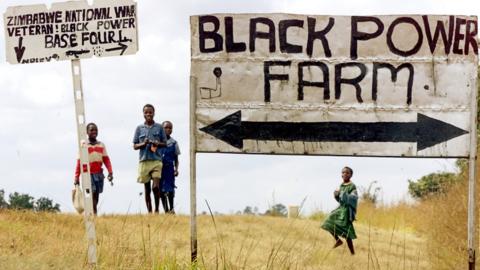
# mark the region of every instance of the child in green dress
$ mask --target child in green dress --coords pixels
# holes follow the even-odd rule
[[[355,218],[357,207],[358,196],[355,184],[353,184],[350,180],[353,174],[353,170],[347,166],[342,169],[342,176],[343,182],[340,186],[339,190],[334,191],[334,197],[341,205],[331,213],[323,222],[320,227],[330,232],[335,238],[336,242],[333,248],[335,248],[343,244],[339,237],[345,238],[350,251],[353,256],[355,254],[352,240],[357,238],[353,225]]]

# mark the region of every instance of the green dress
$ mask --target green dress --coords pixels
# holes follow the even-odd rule
[[[335,198],[341,205],[331,213],[322,223],[321,227],[336,236],[345,238],[356,239],[357,237],[353,226],[353,222],[355,219],[358,197],[355,184],[349,182],[346,184],[342,183],[340,186],[341,194]]]

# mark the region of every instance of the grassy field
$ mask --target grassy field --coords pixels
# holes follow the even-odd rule
[[[281,217],[229,215],[198,215],[198,269],[438,269],[467,269],[468,249],[467,236],[468,178],[464,171],[458,175],[459,181],[448,188],[448,193],[420,200],[415,204],[400,202],[391,205],[381,204],[375,207],[371,204],[361,203],[358,208],[357,220],[354,224],[358,238],[354,242],[356,255],[351,257],[346,244],[332,251],[334,240],[330,234],[319,227],[326,214],[318,212],[307,218],[289,219]],[[190,258],[190,217],[183,215],[163,215],[102,215],[95,220],[96,225],[99,265],[101,269],[191,269]],[[15,211],[3,210],[0,214],[0,269],[89,269],[86,254],[85,225],[83,216],[74,214],[36,213],[29,211]],[[476,244],[480,233],[477,219]],[[477,179],[477,195],[480,191],[480,184]],[[480,175],[480,164],[477,164],[477,175]],[[476,210],[480,209],[480,203],[477,199]],[[480,261],[477,255],[477,266]]]
[[[424,253],[425,240],[415,235],[402,214],[405,209],[390,210],[390,218],[385,218],[385,212],[364,204],[359,206],[358,220],[355,224],[358,239],[354,240],[356,255],[351,257],[346,244],[334,250],[330,249],[334,243],[333,236],[320,228],[322,217],[320,213],[312,218],[289,219],[278,217],[256,216],[216,216],[202,215],[198,216],[199,269],[433,269],[428,259],[428,254]],[[96,221],[99,266],[103,269],[190,269],[190,220],[188,216],[176,215],[101,215]],[[0,214],[0,269],[88,269],[86,254],[85,227],[83,216],[72,214],[34,213],[27,211],[5,211]]]

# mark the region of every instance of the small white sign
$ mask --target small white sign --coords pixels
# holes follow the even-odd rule
[[[469,157],[469,133],[477,127],[470,127],[471,100],[475,98],[478,60],[477,30],[478,22],[476,16],[426,15],[343,16],[275,14],[216,14],[191,17],[191,76],[196,77],[196,139],[198,152],[256,153],[273,154],[444,157]]]
[[[94,56],[98,57],[128,55],[135,54],[138,50],[138,33],[137,4],[132,0],[95,0],[91,7],[87,1],[74,1],[58,3],[53,3],[49,10],[44,4],[36,5],[9,7],[4,15],[6,54],[6,60],[11,64],[23,64],[47,62],[54,60],[66,60],[90,58]]]

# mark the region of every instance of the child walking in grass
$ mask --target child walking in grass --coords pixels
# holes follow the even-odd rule
[[[155,111],[154,107],[150,104],[146,104],[143,108],[143,113],[145,122],[136,128],[133,141],[133,146],[135,150],[139,150],[139,157],[140,161],[138,169],[138,175],[137,182],[144,184],[145,198],[148,213],[152,213],[152,206],[150,194],[153,189],[155,205],[155,213],[159,213],[159,207],[160,193],[162,189],[160,178],[161,178],[162,164],[161,148],[166,146],[166,139],[164,127],[154,121]]]
[[[342,169],[342,175],[343,183],[340,185],[340,189],[334,191],[334,197],[341,205],[331,213],[323,222],[320,227],[328,231],[332,234],[336,241],[333,247],[334,249],[343,244],[339,237],[345,238],[350,251],[353,256],[355,254],[352,240],[357,238],[353,225],[353,220],[354,222],[357,209],[358,196],[355,184],[353,184],[350,180],[353,174],[353,170],[347,166]]]
[[[97,125],[93,123],[89,123],[86,128],[88,137],[88,155],[90,167],[93,207],[94,214],[97,214],[97,207],[99,200],[99,194],[103,192],[104,180],[105,176],[104,176],[102,166],[104,163],[109,173],[108,178],[109,182],[113,181],[113,175],[111,163],[108,155],[106,149],[105,144],[101,142],[96,139],[98,135],[98,129]],[[74,184],[77,185],[79,184],[80,171],[80,155],[77,160],[77,163],[75,175],[75,180]],[[83,167],[83,172],[88,172],[87,166],[85,164]],[[89,192],[88,188],[86,192]]]
[[[166,121],[162,123],[163,127],[164,127],[167,139],[167,147],[162,148],[162,162],[163,164],[161,180],[162,182],[162,191],[161,198],[163,206],[165,213],[170,213],[175,214],[174,207],[175,187],[175,177],[178,176],[178,168],[179,166],[178,155],[180,155],[180,150],[178,144],[175,139],[172,138],[171,135],[173,131],[173,125],[170,121]]]

